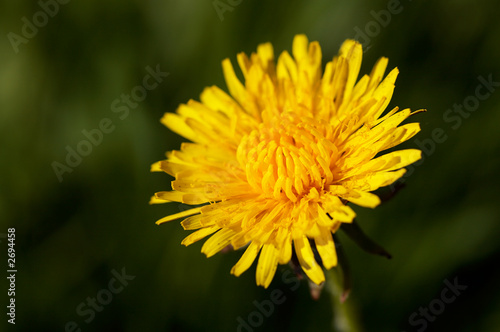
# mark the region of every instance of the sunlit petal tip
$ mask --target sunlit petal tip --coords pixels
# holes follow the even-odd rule
[[[163,171],[161,167],[161,163],[163,162],[159,161],[154,163],[151,166],[150,171],[153,172],[161,172]]]
[[[196,214],[200,212],[200,208],[198,207],[199,208],[195,208],[184,211],[174,214],[162,218],[156,222],[156,224],[160,224],[178,219],[190,216],[194,214]]]
[[[159,198],[155,195],[150,198],[149,203],[150,205],[155,204],[161,204],[165,203],[170,202],[170,201]]]

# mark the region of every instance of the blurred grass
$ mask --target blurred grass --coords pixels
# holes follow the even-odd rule
[[[0,45],[0,135],[2,139],[0,201],[1,232],[16,226],[17,273],[17,331],[62,331],[67,321],[76,321],[83,330],[158,331],[235,331],[239,315],[245,319],[256,308],[252,302],[267,300],[272,289],[283,289],[287,299],[257,330],[329,331],[331,321],[328,297],[312,302],[305,283],[294,293],[278,274],[268,291],[254,286],[255,266],[238,279],[228,273],[238,259],[240,252],[217,255],[207,260],[200,252],[200,242],[186,249],[179,243],[186,234],[176,221],[158,228],[153,221],[180,209],[175,205],[147,206],[148,199],[154,192],[167,189],[170,179],[165,174],[149,173],[150,164],[162,158],[166,150],[177,149],[182,140],[159,123],[161,116],[191,98],[197,99],[204,86],[215,85],[225,88],[219,61],[229,56],[233,61],[239,51],[252,52],[260,42],[272,41],[276,54],[290,47],[295,33],[304,33],[321,44],[325,61],[335,55],[341,42],[373,20],[370,11],[386,9],[387,1],[244,1],[220,20],[210,1],[148,1],[71,2],[60,6],[58,13],[16,54],[6,37]],[[405,10],[391,18],[391,23],[372,39],[364,58],[362,73],[368,72],[379,56],[389,56],[389,66],[401,69],[391,106],[429,109],[417,117],[423,129],[416,139],[430,138],[435,128],[442,128],[448,138],[407,178],[406,187],[393,200],[374,210],[356,209],[363,229],[394,255],[391,261],[365,254],[342,236],[354,275],[354,287],[350,300],[359,306],[359,313],[366,331],[416,331],[407,321],[410,315],[440,295],[444,279],[458,278],[469,288],[436,319],[427,330],[497,331],[500,304],[496,282],[500,276],[496,268],[500,252],[499,198],[500,134],[496,127],[500,119],[498,90],[455,130],[442,119],[445,111],[474,93],[480,75],[500,80],[498,3],[486,0],[401,2]],[[50,165],[54,161],[64,162],[66,145],[74,148],[84,137],[81,131],[96,128],[102,118],[110,118],[117,129],[103,137],[102,143],[59,183]],[[75,312],[77,306],[107,286],[113,271],[122,269],[137,277],[88,324]],[[146,66],[157,66],[171,74],[122,120],[111,109],[111,102],[143,81]],[[21,33],[23,15],[29,18],[40,9],[36,2],[20,1],[3,4],[1,33]],[[413,139],[404,146],[417,147]]]

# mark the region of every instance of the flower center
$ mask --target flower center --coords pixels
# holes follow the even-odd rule
[[[245,170],[248,183],[258,192],[260,191],[268,197],[273,197],[277,199],[288,199],[295,202],[315,188],[315,192],[321,192],[327,186],[333,183],[335,176],[333,172],[338,158],[338,150],[333,141],[334,136],[333,127],[324,121],[319,121],[309,117],[300,118],[291,114],[283,114],[280,118],[276,117],[269,123],[261,123],[259,127],[243,138],[238,148],[237,155],[241,167]]]

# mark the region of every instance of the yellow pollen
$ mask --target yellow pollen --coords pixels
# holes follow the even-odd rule
[[[332,143],[333,139],[329,123],[318,121],[310,117],[302,118],[286,113],[280,117],[280,122],[274,121],[261,123],[259,127],[243,138],[238,149],[239,162],[246,171],[247,180],[254,190],[261,193],[266,197],[295,202],[309,193],[314,187],[314,192],[322,192],[333,183],[334,176],[332,172],[332,167],[338,158],[338,152],[336,146]]]

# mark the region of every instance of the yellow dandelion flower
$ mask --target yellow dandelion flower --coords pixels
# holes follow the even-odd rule
[[[379,154],[413,137],[420,130],[419,123],[400,124],[412,114],[409,109],[400,110],[395,108],[383,115],[391,99],[398,70],[394,69],[383,79],[388,62],[387,58],[379,59],[370,74],[357,79],[362,59],[362,46],[354,40],[345,40],[337,56],[322,69],[322,53],[318,42],[309,42],[305,35],[297,35],[293,42],[292,56],[285,50],[275,63],[272,44],[261,44],[250,57],[243,53],[238,54],[237,60],[245,82],[240,82],[229,59],[223,60],[222,65],[229,94],[215,86],[204,88],[199,101],[191,100],[178,107],[176,114],[166,112],[161,123],[192,142],[182,144],[180,150],[167,152],[167,159],[152,165],[152,171],[163,171],[173,176],[172,191],[157,192],[150,203],[177,202],[194,205],[207,204],[159,219],[158,224],[181,218],[185,230],[196,230],[181,242],[187,246],[210,235],[200,250],[210,257],[229,245],[237,249],[248,246],[230,273],[238,276],[250,267],[259,254],[256,272],[256,284],[267,287],[273,279],[278,264],[288,264],[294,251],[302,269],[312,282],[320,285],[325,279],[323,269],[314,256],[315,247],[326,270],[337,265],[337,257],[332,234],[336,232],[342,223],[351,223],[356,215],[347,202],[374,209],[381,201],[372,191],[391,184],[405,174],[405,167],[421,158],[420,150],[410,149]]]

